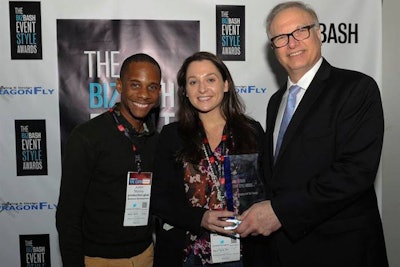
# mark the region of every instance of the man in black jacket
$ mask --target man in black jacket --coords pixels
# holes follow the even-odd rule
[[[151,111],[158,105],[161,92],[161,70],[159,65],[153,58],[146,54],[136,54],[127,58],[121,66],[120,77],[117,81],[117,89],[121,96],[121,101],[115,107],[93,119],[75,128],[69,137],[62,164],[62,174],[59,201],[56,216],[56,224],[59,235],[60,250],[64,267],[141,266],[145,267],[152,266],[153,259],[152,226],[148,218],[142,219],[133,216],[129,211],[126,204],[128,198],[127,183],[128,177],[140,177],[145,173],[148,178],[153,170],[153,157],[158,136]]]
[[[321,55],[321,33],[317,16],[314,10],[301,2],[285,2],[273,7],[267,19],[267,30],[275,55],[288,74],[287,82],[270,99],[267,111],[265,148],[262,162],[266,183],[266,188],[270,195],[269,200],[257,203],[242,215],[242,223],[236,230],[243,237],[250,235],[269,235],[270,249],[264,253],[269,259],[268,266],[291,267],[327,267],[331,266],[352,267],[356,266],[371,267],[388,267],[383,231],[374,188],[374,184],[379,164],[384,132],[383,110],[378,86],[372,78],[359,72],[332,67]],[[286,115],[294,108],[295,111],[290,121]],[[282,125],[287,126],[285,132]]]

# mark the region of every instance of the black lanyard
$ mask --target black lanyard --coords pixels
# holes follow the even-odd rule
[[[135,162],[138,174],[139,173],[141,173],[141,156],[135,143],[129,133],[129,130],[119,121],[118,117],[122,115],[121,114],[117,106],[112,107],[109,111],[112,115],[116,124],[118,130],[121,132],[131,141],[132,145],[132,150],[134,154]]]

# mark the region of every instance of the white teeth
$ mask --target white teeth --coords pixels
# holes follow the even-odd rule
[[[289,56],[296,56],[302,53],[302,51],[300,51],[293,53],[289,54]]]
[[[134,102],[133,104],[138,107],[143,108],[149,107],[148,106],[148,104],[143,104]]]
[[[205,96],[203,97],[198,97],[199,101],[206,101],[210,99],[212,97]]]

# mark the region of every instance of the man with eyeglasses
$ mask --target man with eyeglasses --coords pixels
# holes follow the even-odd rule
[[[321,55],[321,34],[317,15],[313,9],[301,2],[284,2],[274,7],[269,14],[267,20],[267,31],[272,47],[278,60],[288,74],[287,82],[270,99],[267,110],[265,151],[262,161],[266,184],[266,189],[269,194],[268,200],[254,204],[238,218],[242,221],[236,230],[242,238],[251,235],[266,235],[265,266],[271,267],[328,266],[343,267],[366,266],[383,267],[388,266],[383,231],[374,188],[374,183],[380,159],[384,130],[383,110],[378,86],[372,78],[362,73],[333,67]],[[291,118],[287,119],[286,112],[288,97],[293,104],[294,112]],[[297,94],[289,94],[289,89],[295,84]],[[284,121],[289,121],[285,132],[280,130]]]

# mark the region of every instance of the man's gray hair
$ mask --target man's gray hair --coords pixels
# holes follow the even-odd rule
[[[317,27],[319,26],[319,22],[318,17],[316,13],[312,7],[300,1],[290,1],[288,2],[284,2],[277,5],[271,10],[267,17],[266,23],[266,27],[267,33],[269,38],[271,38],[270,31],[271,24],[277,14],[284,10],[291,8],[298,8],[303,10],[310,14],[314,21],[315,26]]]

